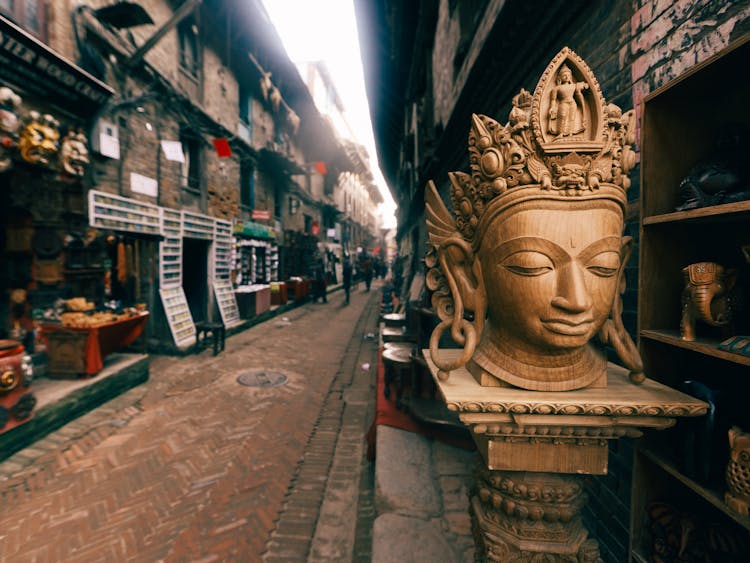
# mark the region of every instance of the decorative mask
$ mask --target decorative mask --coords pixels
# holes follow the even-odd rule
[[[0,172],[4,172],[12,167],[12,163],[10,150],[16,146],[18,137],[19,120],[16,112],[20,106],[21,102],[21,98],[11,89],[7,87],[0,87]]]
[[[430,352],[442,378],[464,364],[481,384],[547,391],[571,390],[589,386],[606,386],[606,356],[589,341],[596,335],[603,344],[611,345],[630,372],[632,382],[644,380],[640,356],[621,319],[625,266],[632,251],[633,239],[622,236],[629,181],[625,175],[632,169],[635,115],[605,102],[593,73],[575,53],[565,47],[546,68],[533,95],[523,89],[514,99],[509,123],[504,126],[487,116],[473,115],[468,141],[471,174],[456,172],[449,174],[455,219],[445,206],[432,181],[425,193],[427,228],[432,248],[427,253],[427,285],[433,292],[432,303],[441,321],[431,336]],[[456,359],[443,358],[436,345],[446,329],[463,350]]]
[[[70,175],[79,177],[84,175],[85,167],[90,162],[86,138],[81,129],[75,130],[71,127],[68,133],[63,139],[60,151],[60,162],[64,171]]]
[[[59,132],[57,128],[60,124],[52,115],[46,114],[42,116],[36,111],[29,112],[29,118],[21,132],[21,136],[19,144],[21,156],[26,161],[33,164],[49,165],[59,148]]]

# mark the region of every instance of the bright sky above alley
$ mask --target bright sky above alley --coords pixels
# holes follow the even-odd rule
[[[264,5],[280,36],[291,60],[296,63],[323,60],[327,66],[345,107],[345,114],[357,141],[366,147],[370,155],[373,174],[385,201],[381,208],[385,227],[395,227],[395,206],[378,166],[364,83],[353,0],[264,0]]]

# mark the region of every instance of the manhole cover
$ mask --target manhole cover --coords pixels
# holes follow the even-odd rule
[[[259,387],[273,387],[283,385],[288,381],[287,376],[278,372],[268,371],[253,371],[244,373],[238,376],[237,381],[244,386]]]

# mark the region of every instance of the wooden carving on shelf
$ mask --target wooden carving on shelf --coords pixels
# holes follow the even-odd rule
[[[729,431],[730,458],[726,469],[726,481],[729,490],[725,494],[725,501],[730,508],[741,514],[748,515],[748,508],[750,504],[750,434],[744,432],[734,426]]]
[[[721,265],[710,262],[701,262],[688,265],[683,269],[684,285],[682,300],[682,314],[680,326],[681,338],[687,341],[695,341],[695,326],[696,320],[700,320],[711,326],[720,327],[726,326],[730,323],[732,315],[731,296],[736,280],[736,271],[726,269]]]
[[[470,173],[450,173],[451,196],[455,217],[448,211],[432,181],[428,184],[425,195],[427,224],[431,247],[427,254],[428,286],[433,292],[433,305],[441,321],[431,337],[430,354],[444,380],[450,372],[465,365],[479,383],[488,386],[511,386],[540,391],[560,391],[606,386],[606,357],[591,341],[595,337],[612,346],[630,372],[631,382],[644,381],[640,355],[621,321],[625,266],[632,251],[633,239],[622,236],[630,170],[634,165],[635,113],[605,102],[596,78],[583,60],[566,47],[548,65],[533,95],[523,89],[515,98],[506,126],[485,115],[473,115],[468,141]],[[463,349],[458,358],[440,358],[438,339],[446,329]]]
[[[730,203],[750,199],[750,187],[745,164],[750,136],[747,125],[734,123],[724,125],[720,128],[713,152],[710,156],[693,167],[679,185],[679,201],[675,211],[682,211],[725,203]]]

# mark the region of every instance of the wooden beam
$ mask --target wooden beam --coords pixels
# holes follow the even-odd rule
[[[186,0],[174,13],[170,19],[160,28],[140,47],[136,51],[125,63],[125,68],[131,68],[137,65],[143,59],[146,54],[163,36],[189,15],[200,5],[202,0]]]

